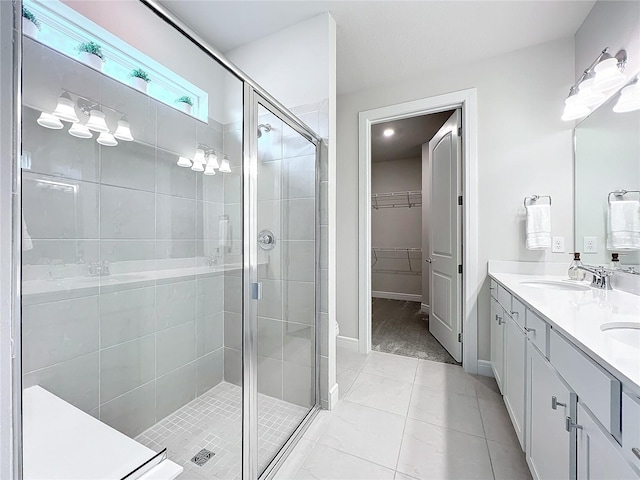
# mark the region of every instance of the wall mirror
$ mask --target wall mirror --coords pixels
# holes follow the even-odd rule
[[[621,267],[626,268],[633,266],[636,272],[640,270],[640,233],[633,233],[640,219],[640,134],[640,110],[620,113],[613,111],[621,93],[619,91],[576,126],[574,133],[575,240],[574,250],[581,253],[584,264],[599,265],[609,265],[613,253],[618,253]],[[624,202],[617,205],[613,206],[613,202]]]

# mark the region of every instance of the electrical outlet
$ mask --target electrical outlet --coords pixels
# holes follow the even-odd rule
[[[584,237],[583,240],[583,252],[586,253],[597,253],[598,249],[597,241],[597,237]]]
[[[555,253],[564,253],[565,251],[565,238],[563,237],[553,237],[552,240],[552,252]]]

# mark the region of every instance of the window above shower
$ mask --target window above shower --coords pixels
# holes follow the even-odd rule
[[[23,14],[24,34],[60,53],[86,64],[117,81],[142,91],[149,96],[165,104],[182,111],[201,121],[208,123],[209,111],[209,96],[207,92],[152,58],[131,46],[120,38],[91,21],[73,9],[56,0],[42,2],[34,0],[26,0],[23,5],[33,16],[31,21]],[[96,101],[100,99],[85,99]]]

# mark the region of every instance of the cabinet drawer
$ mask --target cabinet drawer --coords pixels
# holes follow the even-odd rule
[[[491,296],[497,299],[497,283],[495,280],[491,279],[490,280],[490,292]]]
[[[505,288],[500,285],[497,286],[498,298],[497,296],[498,301],[508,314],[511,312],[511,295]]]
[[[640,468],[640,398],[632,394],[622,393],[622,445],[624,454],[630,462]]]
[[[620,440],[621,398],[621,385],[618,380],[571,344],[556,331],[552,329],[550,335],[550,362],[570,386],[577,394],[580,401],[587,406],[602,424],[616,439]]]
[[[525,330],[529,339],[540,351],[545,357],[549,358],[548,343],[548,325],[538,316],[530,310],[526,309]]]
[[[515,322],[523,329],[525,328],[526,309],[523,303],[521,302],[514,296],[512,299],[512,306],[511,315]]]

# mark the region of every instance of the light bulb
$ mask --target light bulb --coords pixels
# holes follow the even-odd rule
[[[229,160],[225,157],[221,162],[219,170],[224,173],[230,173],[231,171]]]
[[[216,174],[215,168],[212,166],[208,164],[204,170],[204,175],[206,175],[211,176]]]
[[[181,156],[180,156],[178,161],[177,164],[178,166],[187,168],[192,166],[192,164],[191,160],[185,157]]]
[[[197,148],[196,151],[195,155],[193,159],[194,164],[200,164],[204,165],[206,162],[205,156],[205,152],[203,149]]]
[[[43,111],[37,120],[38,124],[46,128],[53,129],[62,129],[63,125],[59,118]]]
[[[215,152],[211,152],[208,157],[207,166],[211,166],[214,168],[220,168],[217,155],[216,156]]]
[[[566,104],[563,114],[561,118],[564,121],[569,121],[578,119],[587,115],[590,113],[590,109],[585,106],[577,104]]]
[[[86,124],[86,127],[90,130],[97,132],[108,132],[109,130],[108,126],[107,126],[104,113],[98,110],[91,110],[89,119]]]
[[[388,128],[383,131],[383,135],[386,137],[388,137],[393,136],[395,132],[393,129],[389,128]]]
[[[73,124],[68,131],[69,134],[75,137],[84,139],[92,137],[92,133],[86,126],[79,123],[73,123]]]
[[[119,145],[117,141],[111,133],[107,132],[101,132],[97,139],[98,143],[104,146],[114,146]]]
[[[114,137],[120,140],[127,141],[134,141],[130,130],[130,126],[128,122],[124,120],[120,120],[118,123],[118,127],[114,133]]]
[[[624,87],[621,91],[620,96],[612,110],[617,113],[625,113],[640,109],[640,82],[635,82],[637,83]]]
[[[75,110],[75,104],[68,93],[66,92],[58,98],[58,102],[56,108],[52,114],[62,120],[74,123],[80,122]]]
[[[614,57],[609,56],[601,61],[594,67],[595,75],[595,80],[592,88],[594,91],[601,92],[619,87],[626,81],[626,77],[620,70],[618,63],[618,59]]]
[[[205,170],[204,165],[201,163],[199,163],[195,162],[195,158],[193,164],[190,168],[194,171],[201,172]]]

